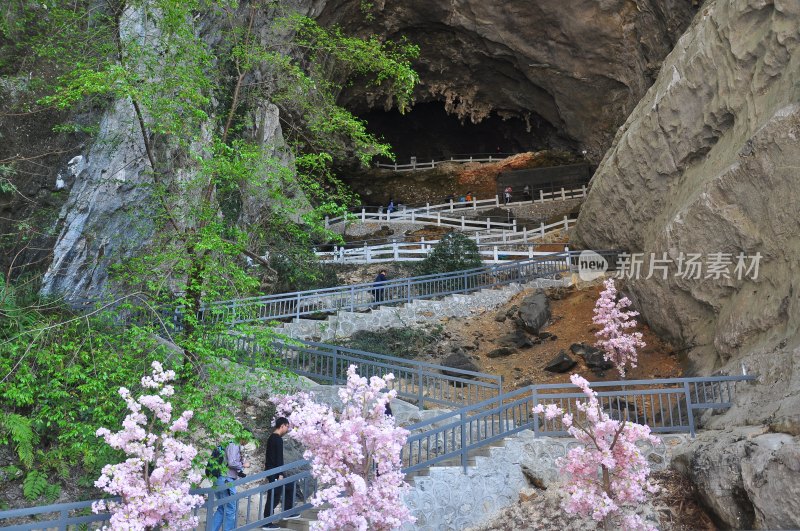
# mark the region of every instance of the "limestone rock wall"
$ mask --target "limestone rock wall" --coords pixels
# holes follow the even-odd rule
[[[717,430],[700,433],[697,438],[680,447],[673,459],[673,466],[692,477],[697,486],[699,495],[704,503],[711,508],[724,528],[741,529],[795,529],[800,518],[800,438],[786,434],[766,433],[763,428],[748,427],[722,431]]]
[[[575,231],[582,245],[597,248],[620,247],[673,261],[669,274],[630,280],[627,285],[645,319],[657,330],[670,336],[680,345],[690,347],[689,357],[695,372],[739,372],[743,368],[761,374],[764,394],[783,395],[782,402],[764,408],[764,401],[756,402],[758,393],[744,393],[752,403],[745,414],[737,407],[730,413],[742,422],[768,422],[798,425],[800,414],[797,379],[800,314],[800,219],[797,215],[800,192],[796,174],[800,159],[800,3],[787,1],[729,0],[705,3],[694,22],[665,61],[657,81],[623,125],[592,180],[590,192]],[[724,253],[734,262],[729,267],[729,277],[714,278],[706,268],[699,279],[676,276],[680,253],[701,253],[706,264],[713,253]],[[734,268],[738,253],[762,256],[757,277],[751,272],[739,279]]]
[[[118,100],[102,113],[98,135],[79,156],[79,164],[66,163],[62,173],[68,174],[69,196],[62,208],[55,227],[58,233],[52,252],[52,261],[44,276],[41,291],[43,295],[61,296],[70,301],[98,297],[114,290],[108,286],[109,267],[141,251],[151,244],[156,228],[153,214],[158,200],[152,196],[153,181],[139,127],[131,101]],[[279,118],[279,110],[274,104],[262,99],[247,108],[248,124],[242,134],[270,149],[275,166],[293,167],[293,159],[286,149]],[[251,188],[241,195],[240,224],[257,224],[268,209],[270,201],[268,191]],[[165,178],[178,182],[190,179],[197,168],[172,146],[160,144],[157,149],[156,158],[171,161]],[[202,36],[211,48],[220,44],[222,22],[212,18],[204,23],[205,30]],[[143,33],[141,18],[135,9],[128,9],[122,30]],[[300,188],[284,185],[284,194],[302,198]],[[282,37],[264,33],[260,36],[265,43]],[[169,197],[168,203],[180,204],[186,197]],[[273,15],[266,11],[260,14],[262,22]],[[298,9],[314,10],[313,6],[298,6]],[[253,76],[267,77],[268,73],[256,72]],[[206,131],[206,138],[200,141],[209,142],[210,135]]]
[[[756,433],[702,434],[678,461],[697,486],[703,500],[723,526],[733,528],[797,528],[800,524],[794,493],[800,483],[797,436],[800,430],[800,233],[798,168],[800,157],[800,2],[779,0],[721,0],[707,2],[666,60],[657,80],[621,128],[595,174],[575,231],[582,246],[598,248],[621,247],[646,256],[641,276],[626,281],[626,289],[649,324],[687,350],[691,371],[703,374],[746,372],[759,375],[756,383],[738,383],[734,407],[722,415],[704,415],[702,421],[708,429],[752,424]],[[679,274],[678,262],[690,253],[700,253],[703,272],[698,276]],[[735,268],[738,254],[760,255],[759,270],[739,275]],[[727,275],[715,275],[708,267],[716,252],[728,259]],[[647,280],[650,253],[670,264],[667,274],[658,271]]]

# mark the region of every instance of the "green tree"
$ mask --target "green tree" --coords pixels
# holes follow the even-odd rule
[[[417,264],[416,273],[422,275],[451,272],[481,267],[482,263],[477,244],[471,239],[461,233],[451,232],[442,237],[440,241],[425,259]]]
[[[97,129],[86,126],[85,116],[100,109],[128,109],[135,120],[138,140],[143,146],[150,201],[139,212],[156,230],[147,248],[115,267],[115,282],[127,296],[103,302],[89,313],[67,314],[43,301],[22,305],[8,275],[0,288],[0,407],[9,420],[0,431],[0,444],[14,445],[33,493],[47,493],[41,484],[41,472],[67,477],[76,466],[90,474],[112,458],[93,437],[97,427],[117,423],[124,413],[111,397],[117,388],[138,381],[155,358],[178,372],[182,409],[195,409],[198,427],[211,437],[244,431],[232,416],[218,413],[235,410],[248,391],[242,384],[253,365],[274,381],[282,380],[281,366],[270,356],[271,331],[256,327],[236,326],[232,333],[252,335],[264,356],[244,357],[216,339],[232,332],[222,324],[212,326],[200,319],[207,302],[255,293],[277,283],[275,249],[290,257],[288,271],[307,282],[323,280],[321,269],[305,266],[313,242],[329,237],[321,221],[325,215],[345,212],[353,196],[330,172],[335,157],[351,156],[367,163],[372,156],[389,154],[389,147],[367,133],[364,123],[336,104],[337,91],[353,77],[368,77],[405,109],[417,78],[408,61],[418,52],[414,46],[346,36],[336,28],[323,29],[310,19],[294,15],[275,1],[116,0],[100,3],[87,0],[10,1],[0,16],[0,72],[31,72],[17,111],[34,113],[53,108],[68,119],[56,127],[64,134],[92,135]],[[257,138],[253,110],[272,103],[280,107],[288,145],[265,145]],[[243,212],[248,201],[264,205],[265,211],[253,219]],[[0,184],[13,187],[13,161]],[[180,320],[176,324],[165,310],[180,308]]]

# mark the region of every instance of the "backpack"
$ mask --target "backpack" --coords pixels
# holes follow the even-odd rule
[[[205,470],[206,477],[217,478],[223,475],[223,473],[227,471],[227,466],[225,450],[222,445],[218,445],[212,452]]]

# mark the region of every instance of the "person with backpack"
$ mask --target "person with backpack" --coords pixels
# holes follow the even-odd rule
[[[283,466],[284,462],[282,438],[289,432],[289,420],[284,417],[278,417],[275,421],[273,430],[267,441],[266,448],[265,471]],[[290,482],[282,486],[267,491],[267,502],[264,508],[264,518],[269,518],[283,497],[283,511],[290,511],[294,505],[294,483]],[[271,483],[284,479],[284,474],[274,474],[267,477]],[[279,527],[273,523],[263,525],[261,529],[275,529]],[[297,519],[300,515],[289,515],[283,519]]]
[[[241,438],[235,442],[231,442],[223,449],[220,445],[213,451],[207,467],[206,472],[215,482],[218,487],[223,487],[238,479],[246,477],[244,469],[248,464],[243,461],[241,447],[245,440]],[[238,500],[230,500],[217,506],[213,517],[212,530],[217,531],[230,531],[235,529],[238,509]],[[215,494],[217,500],[229,498],[237,493],[234,485],[223,489],[217,490]]]

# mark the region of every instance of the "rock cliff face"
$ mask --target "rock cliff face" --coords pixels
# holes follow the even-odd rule
[[[473,0],[433,1],[428,0],[376,1],[365,19],[360,0],[327,1],[319,17],[324,23],[338,23],[348,29],[375,33],[395,40],[403,36],[420,46],[420,57],[416,64],[422,82],[415,96],[418,102],[443,101],[448,111],[475,121],[483,120],[492,112],[504,117],[521,117],[533,128],[552,126],[565,139],[589,151],[597,160],[609,146],[614,133],[653,81],[662,61],[687,26],[692,16],[691,2],[684,0],[579,0],[566,3],[556,0],[529,2],[485,2]],[[383,107],[384,101],[374,88],[356,85],[342,95],[342,101],[357,112],[367,110],[363,102],[372,107]]]
[[[707,373],[722,367],[740,373],[742,357],[759,349],[776,349],[770,357],[783,356],[788,370],[798,361],[787,346],[797,345],[800,320],[800,243],[797,207],[800,197],[796,176],[800,157],[800,3],[737,0],[708,3],[665,63],[661,75],[620,131],[593,178],[591,190],[577,225],[577,235],[584,245],[602,248],[617,246],[674,261],[666,280],[657,270],[651,279],[634,279],[627,282],[648,321],[686,346],[694,347],[690,355],[696,371]],[[705,269],[698,279],[676,275],[680,253],[701,253]],[[712,253],[726,253],[729,260],[728,277],[715,278],[708,266]],[[761,253],[758,271],[735,272],[739,252],[749,256]],[[799,405],[783,414],[800,415]],[[781,376],[785,381],[792,376],[790,369]]]
[[[68,163],[61,173],[67,177],[69,196],[61,211],[57,225],[60,231],[53,249],[53,259],[44,276],[41,291],[45,295],[61,296],[70,301],[98,297],[111,291],[107,284],[110,266],[137,253],[148,245],[156,229],[153,218],[152,181],[140,129],[131,102],[119,100],[103,113],[97,138],[83,153]],[[261,145],[272,147],[272,157],[276,164],[291,166],[294,161],[286,151],[277,107],[265,100],[259,100],[247,110],[249,124],[242,133]],[[266,208],[265,192],[242,193],[240,223],[257,223]],[[219,28],[210,20],[205,37],[209,45],[214,46],[220,38]],[[169,168],[172,178],[180,180],[193,170],[174,161],[175,167]],[[133,31],[143,31],[136,25],[138,19],[135,10],[129,10],[126,16]],[[267,43],[276,36],[265,33],[260,36]],[[294,188],[292,195],[302,196],[302,192]],[[178,162],[182,157],[169,157]]]
[[[800,2],[752,0],[707,1],[689,29],[664,62],[660,76],[620,130],[597,171],[575,232],[583,245],[596,248],[619,247],[646,254],[642,278],[628,280],[627,287],[648,323],[688,349],[692,369],[699,373],[741,373],[742,368],[759,376],[758,383],[738,385],[736,405],[728,414],[707,418],[707,427],[722,427],[732,424],[762,424],[789,435],[800,435],[800,265],[800,219],[797,214],[800,191],[797,181],[800,152]],[[800,524],[798,512],[770,521],[764,501],[769,498],[762,481],[749,481],[744,465],[733,471],[745,487],[740,493],[752,506],[741,511],[716,510],[721,521],[730,526],[794,527]],[[697,445],[688,461],[705,459],[719,472],[726,466],[711,445]],[[761,256],[758,271],[736,270],[739,254]],[[658,269],[646,280],[650,252],[671,266],[666,276]],[[699,253],[702,273],[686,275],[689,253]],[[714,273],[714,263],[726,265],[727,276]],[[694,478],[712,492],[711,483],[698,475]],[[797,436],[780,442],[798,448]],[[796,466],[792,465],[791,481],[800,482]]]

